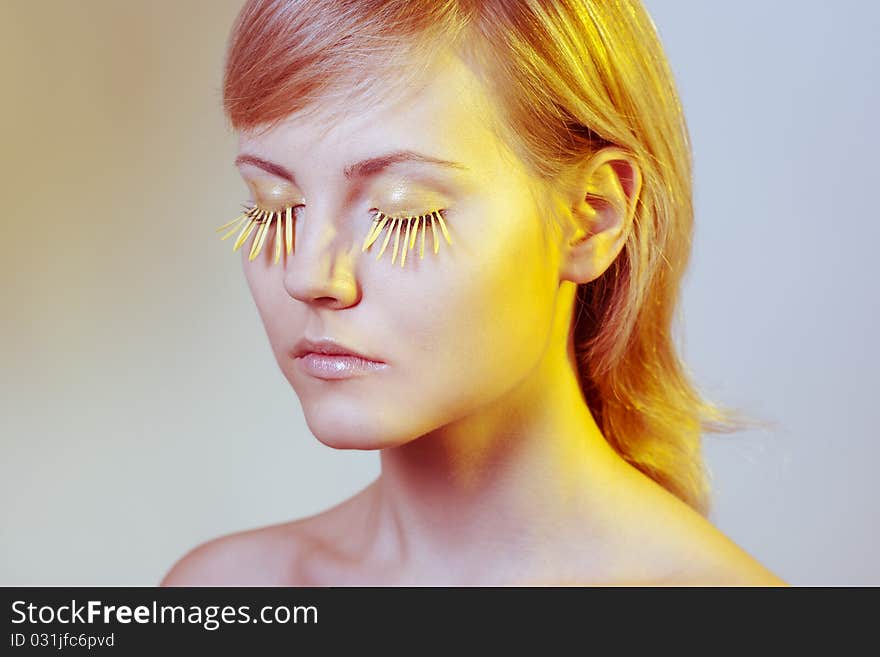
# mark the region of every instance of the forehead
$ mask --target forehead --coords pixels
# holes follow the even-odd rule
[[[374,90],[375,102],[343,101],[324,101],[305,112],[292,115],[270,131],[239,133],[239,151],[293,166],[326,167],[329,173],[340,173],[348,163],[396,149],[419,151],[438,158],[458,161],[476,168],[490,164],[491,160],[509,157],[492,128],[497,118],[494,102],[472,71],[458,57],[448,56],[439,61],[420,78],[405,88],[386,85]],[[328,107],[329,102],[346,103]]]

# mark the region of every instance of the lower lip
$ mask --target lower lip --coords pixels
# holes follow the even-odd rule
[[[306,372],[312,376],[323,379],[341,379],[364,375],[387,368],[387,364],[352,356],[319,354],[312,352],[295,359]]]

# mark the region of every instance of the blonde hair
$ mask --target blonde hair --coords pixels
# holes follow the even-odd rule
[[[689,262],[693,229],[692,160],[687,126],[671,72],[653,22],[638,0],[346,0],[249,0],[242,9],[231,34],[224,79],[224,108],[234,130],[268,129],[292,113],[322,105],[321,110],[343,112],[387,99],[388,89],[414,86],[437,57],[438,48],[447,48],[469,62],[497,103],[502,137],[535,177],[550,184],[564,180],[567,172],[603,146],[614,145],[631,155],[641,170],[642,184],[632,228],[621,254],[600,278],[578,287],[574,334],[580,384],[592,414],[608,442],[625,460],[699,512],[709,513],[709,483],[700,445],[702,432],[726,433],[764,424],[702,399],[677,352],[673,337],[682,279]]]

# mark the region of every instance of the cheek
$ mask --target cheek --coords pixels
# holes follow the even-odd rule
[[[277,265],[273,266],[257,261],[249,262],[245,256],[242,263],[243,271],[253,300],[273,351],[279,356],[293,345],[298,336],[295,332],[297,327],[290,323],[289,309],[284,310],[284,290],[282,282],[278,278]]]
[[[412,291],[411,312],[399,313],[401,334],[416,352],[413,360],[424,363],[426,384],[438,395],[459,395],[473,399],[497,394],[520,379],[534,366],[545,347],[553,316],[554,282],[552,267],[542,250],[540,227],[524,217],[518,230],[494,230],[492,234],[469,236],[468,246],[456,252],[455,258],[447,258],[426,289]]]
[[[270,298],[268,282],[268,273],[265,267],[262,267],[259,263],[249,262],[246,255],[242,255],[242,269],[251,295],[258,310],[262,316]]]

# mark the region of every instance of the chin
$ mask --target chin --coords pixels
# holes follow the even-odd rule
[[[408,440],[396,438],[397,431],[386,423],[383,427],[382,413],[374,409],[370,411],[354,410],[343,411],[327,407],[322,409],[304,409],[306,422],[312,434],[324,445],[336,449],[378,450],[399,445]]]

